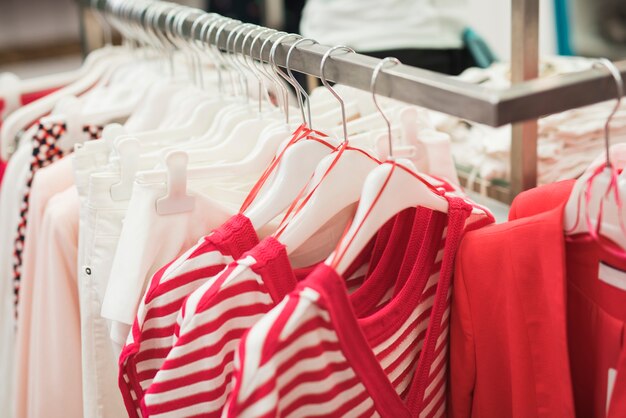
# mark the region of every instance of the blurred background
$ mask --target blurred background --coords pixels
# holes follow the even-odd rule
[[[22,78],[78,67],[85,52],[102,45],[101,33],[95,20],[88,12],[82,12],[76,0],[0,0],[0,71],[14,72]],[[626,57],[626,0],[540,0],[540,49],[542,55],[558,55],[603,56],[615,59]],[[302,22],[302,12],[307,0],[189,0],[177,2],[245,21],[297,33],[308,25]],[[511,2],[488,0],[429,0],[428,3],[448,3],[453,7],[463,7],[464,24],[482,38],[497,58],[507,61],[510,54],[510,26]],[[340,0],[308,0],[318,7],[346,7],[361,3],[361,14],[353,15],[356,21],[368,13],[376,13],[375,7],[402,7],[411,2],[420,3],[426,0],[380,0],[376,1]],[[350,43],[350,39],[341,39],[342,32],[338,32],[330,39],[339,43]],[[386,25],[370,18],[364,25]],[[386,50],[394,50],[392,33],[387,41],[390,45]]]

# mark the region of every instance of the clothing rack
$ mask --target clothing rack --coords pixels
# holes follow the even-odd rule
[[[542,79],[523,81],[536,75],[538,48],[537,26],[538,18],[538,0],[512,0],[513,40],[513,54],[519,58],[512,63],[513,81],[517,83],[506,89],[492,89],[458,80],[448,76],[406,65],[397,65],[380,72],[376,86],[376,94],[441,112],[474,122],[496,127],[511,123],[531,121],[521,125],[521,134],[514,135],[511,153],[512,157],[511,198],[522,190],[533,187],[536,180],[536,127],[531,120],[544,116],[615,98],[616,92],[614,78],[604,69],[594,69]],[[326,79],[370,92],[371,77],[374,69],[381,60],[356,53],[338,53],[327,60],[324,72]],[[290,69],[320,78],[321,59],[330,46],[303,44],[293,51],[290,60]],[[111,0],[83,0],[82,6],[97,9],[106,14],[112,14],[121,19],[132,20],[141,25],[144,14],[120,14]],[[197,24],[193,34],[192,29],[194,21],[207,13],[200,10],[192,9],[181,25],[182,34],[189,39],[214,43],[214,32],[211,39],[201,39],[201,25]],[[286,55],[294,39],[279,44],[274,59],[279,66],[285,67]],[[263,57],[259,56],[262,43],[271,33],[260,37],[251,53],[252,58],[269,61],[269,48],[264,48]],[[241,24],[234,22],[224,28],[217,45],[222,50],[228,50],[226,43],[229,34]],[[159,30],[166,31],[166,18],[168,9],[156,13],[154,20]],[[626,60],[615,63],[622,75],[626,79]],[[173,3],[171,7],[183,7]]]

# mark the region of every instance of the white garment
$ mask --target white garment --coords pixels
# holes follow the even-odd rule
[[[112,418],[124,416],[125,410],[122,398],[117,387],[117,361],[119,352],[112,346],[109,336],[110,327],[100,313],[115,252],[122,229],[122,222],[127,210],[129,200],[115,201],[111,198],[110,187],[119,181],[119,175],[110,173],[95,173],[91,177],[86,209],[86,222],[82,245],[84,250],[82,264],[79,268],[79,292],[81,300],[81,322],[83,369],[83,393],[85,417]]]
[[[119,181],[119,175],[107,173],[108,150],[103,141],[94,141],[76,150],[73,157],[76,180],[81,201],[77,277],[80,306],[83,408],[84,416],[91,418],[112,418],[123,416],[125,412],[123,401],[117,389],[117,358],[110,343],[108,323],[100,315],[101,304],[108,279],[109,271],[121,229],[128,201],[114,202],[111,197],[110,186]]]
[[[110,277],[102,307],[102,316],[112,321],[111,338],[121,347],[125,343],[149,278],[160,268],[180,255],[196,243],[199,238],[218,227],[235,213],[247,195],[245,191],[233,190],[241,188],[230,187],[206,186],[207,180],[189,180],[188,185],[188,192],[196,197],[194,209],[190,212],[165,215],[159,215],[156,210],[157,200],[167,195],[167,185],[163,183],[145,183],[135,182],[127,213],[111,270]]]
[[[395,49],[445,49],[462,47],[462,32],[465,27],[464,17],[467,6],[467,0],[307,0],[302,16],[300,30],[303,36],[313,38],[325,45],[347,45],[359,51],[373,51]]]
[[[46,418],[50,417],[83,418],[81,362],[77,361],[81,354],[80,318],[75,261],[77,256],[79,204],[77,189],[73,186],[68,189],[53,196],[47,203],[40,234],[37,238],[39,262],[35,271],[32,307],[29,365],[18,377],[16,418]]]
[[[30,141],[35,130],[31,130],[22,137],[20,145],[9,161],[3,179],[3,185],[0,190],[0,314],[0,375],[0,416],[10,417],[13,403],[13,378],[15,339],[15,318],[13,288],[12,260],[15,236],[17,229],[21,199],[27,180],[32,149]]]

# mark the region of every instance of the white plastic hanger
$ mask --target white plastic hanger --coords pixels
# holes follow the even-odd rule
[[[182,151],[173,151],[166,157],[167,175],[167,194],[156,202],[157,213],[161,215],[166,215],[189,212],[193,210],[195,206],[195,197],[188,194],[187,189],[187,168],[188,156],[186,152]]]
[[[141,86],[155,80],[150,59],[146,56],[140,60],[134,60],[126,65],[110,68],[98,81],[94,86],[81,97],[84,103],[83,107],[86,112],[102,112],[112,108],[119,109],[129,102],[133,104],[140,100]],[[131,18],[128,23],[116,22],[115,25],[125,37],[133,37],[141,40],[141,32],[133,28],[131,24],[133,13],[138,19],[144,9],[138,5],[132,4],[125,7],[121,6],[119,11]]]
[[[20,78],[16,74],[5,72],[0,73],[0,98],[4,103],[4,107],[0,112],[0,120],[10,114],[21,106],[21,95],[22,95],[20,86],[21,82]]]
[[[130,196],[135,175],[139,169],[147,169],[146,161],[158,161],[154,152],[160,150],[164,144],[172,144],[169,139],[161,143],[147,140],[140,143],[134,135],[142,135],[136,129],[132,129],[133,125],[129,126],[124,125],[126,129],[120,129],[112,131],[105,129],[103,136],[105,140],[111,142],[110,146],[117,151],[121,178],[120,182],[111,188],[111,193],[114,199],[124,199]],[[205,99],[198,96],[197,91],[190,87],[178,92],[162,103],[168,103],[175,108],[179,109],[184,113],[189,112]],[[181,128],[177,118],[170,115],[163,123],[159,125],[157,130],[174,127]],[[173,89],[180,89],[181,83],[169,83],[162,94],[173,93]],[[159,108],[159,115],[166,109]],[[151,126],[155,128],[156,123]],[[183,101],[179,100],[184,97]],[[178,28],[180,34],[180,26]]]
[[[243,101],[235,102],[228,105],[224,101],[219,99],[215,101],[216,109],[213,120],[216,122],[211,124],[209,128],[196,140],[205,142],[206,146],[217,145],[230,135],[234,133],[235,128],[244,121],[257,119],[258,115],[245,97]],[[223,19],[218,22],[219,26],[215,35],[215,40],[212,44],[217,45],[224,29],[228,25],[233,23],[240,25],[238,22],[231,19]],[[228,65],[237,68],[233,61],[223,61],[222,64]],[[231,72],[228,72],[232,85],[236,84]],[[241,131],[235,133],[241,136]],[[218,50],[217,54],[222,54]]]
[[[564,228],[566,235],[586,234],[590,233],[589,227],[599,229],[599,233],[616,244],[622,249],[626,249],[626,236],[623,229],[624,221],[626,217],[626,206],[619,208],[615,195],[615,188],[610,188],[611,184],[615,179],[615,166],[611,158],[610,139],[610,124],[613,116],[619,108],[623,94],[623,81],[619,71],[612,62],[606,59],[600,59],[596,63],[607,68],[615,80],[617,91],[617,97],[616,104],[606,121],[604,129],[605,151],[604,163],[594,170],[589,170],[577,180],[564,209]],[[622,171],[622,175],[618,176],[616,186],[619,198],[623,199],[626,195],[626,180]],[[601,216],[602,224],[598,227],[598,223]],[[585,202],[589,197],[589,204]],[[586,222],[588,218],[591,225]]]
[[[283,123],[271,120],[263,121],[265,125],[257,138],[253,137],[256,132],[248,127],[255,121],[247,121],[236,127],[231,136],[217,146],[198,151],[206,157],[200,158],[206,161],[226,161],[231,163],[216,165],[206,169],[207,176],[244,176],[262,173],[263,169],[269,165],[281,143],[288,139],[295,126],[290,126],[287,120]],[[284,35],[275,41],[270,52],[270,61],[277,72],[274,58],[276,47],[286,38],[294,35]],[[247,35],[242,46],[242,53],[245,46],[245,40],[250,37]],[[242,129],[242,135],[237,134],[237,129]],[[288,106],[284,111],[287,119],[288,113]],[[259,96],[259,108],[260,110],[262,97]],[[259,82],[261,84],[261,78],[257,74]],[[253,29],[248,35],[254,31]]]
[[[388,139],[390,159],[373,170],[365,180],[356,214],[348,230],[338,245],[334,253],[326,260],[326,264],[334,267],[339,274],[343,274],[370,240],[391,217],[405,209],[420,206],[447,213],[448,207],[448,201],[416,173],[410,162],[401,160],[395,161],[393,157],[393,147],[391,135],[391,124],[376,100],[375,89],[377,79],[384,66],[390,62],[396,64],[401,63],[395,58],[386,58],[378,64],[373,73],[371,83],[371,92],[375,104],[388,126]]]
[[[225,139],[210,149],[217,156],[227,156],[226,161],[237,161],[249,154],[254,146],[258,141],[263,131],[269,127],[276,127],[280,125],[277,119],[281,113],[274,112],[266,113],[258,112],[254,118],[240,122]],[[232,49],[234,54],[237,54],[236,47],[236,42],[240,32],[238,32],[234,40]],[[275,51],[275,45],[279,44],[285,36],[282,36],[274,42],[273,51]],[[249,96],[247,80],[245,84],[246,96]],[[236,29],[231,32],[231,36],[238,30]],[[245,25],[241,25],[238,29],[245,28]]]
[[[276,127],[268,127],[261,134],[254,145],[251,137],[246,137],[235,139],[236,143],[230,144],[230,148],[223,144],[219,147],[206,150],[199,150],[199,154],[206,154],[209,150],[210,156],[202,156],[198,159],[206,161],[221,159],[225,161],[235,161],[228,163],[215,165],[208,167],[199,168],[207,177],[230,177],[241,178],[254,175],[259,176],[264,168],[268,167],[277,153],[281,144],[289,140],[296,126],[290,125],[286,119],[284,123],[276,123]],[[292,82],[289,76],[280,73],[275,61],[275,53],[277,48],[287,37],[298,36],[286,34],[275,41],[270,52],[270,62],[273,69],[287,80]],[[302,110],[303,123],[306,123],[304,116],[304,110]],[[216,151],[222,148],[229,153]],[[285,110],[285,117],[287,118],[288,106]],[[292,198],[287,203],[294,198],[297,191],[294,191]],[[301,164],[298,168],[298,172],[302,172]],[[244,152],[252,146],[248,153]],[[190,157],[197,156],[195,152]],[[296,83],[297,87],[303,88]]]
[[[130,199],[132,192],[135,176],[139,168],[140,152],[140,146],[139,141],[132,137],[123,139],[116,148],[119,155],[120,181],[112,185],[110,189],[111,196],[114,201],[118,201]]]
[[[277,127],[265,131],[258,140],[251,137],[243,137],[238,139],[236,143],[227,144],[223,143],[216,147],[198,150],[191,153],[189,159],[197,162],[236,161],[231,163],[209,165],[211,166],[189,168],[186,174],[188,178],[200,178],[233,177],[239,178],[260,173],[271,161],[279,146],[288,136],[289,132],[280,122]],[[142,174],[147,181],[158,181],[159,177],[163,178],[163,172],[154,171]],[[283,36],[275,42],[275,45],[282,42]],[[251,152],[246,154],[246,148],[252,148]],[[253,141],[257,141],[256,146]]]
[[[114,66],[120,65],[132,59],[126,52],[116,48],[111,51],[104,48],[95,51],[89,55],[84,65],[86,67],[84,71],[85,75],[75,82],[40,99],[18,109],[9,116],[2,125],[0,136],[2,139],[0,151],[4,160],[8,159],[9,150],[18,132],[25,127],[51,111],[57,101],[63,97],[74,95],[79,95],[91,88],[108,69]]]
[[[295,198],[310,179],[313,172],[322,159],[333,151],[334,145],[330,139],[323,141],[309,138],[305,137],[286,148],[273,176],[263,186],[247,208],[243,212],[250,220],[252,224],[257,230],[266,225],[284,211]],[[311,39],[303,38],[296,41],[290,48],[286,57],[286,68],[292,83],[295,87],[302,112],[303,120],[307,120],[304,111],[305,105],[308,118],[307,122],[309,129],[313,129],[311,115],[310,100],[305,90],[298,83],[291,70],[290,61],[293,52],[302,42],[318,43]],[[284,149],[279,149],[280,153]]]
[[[378,160],[361,150],[349,146],[347,129],[345,117],[345,106],[341,97],[334,91],[325,78],[325,64],[332,53],[339,49],[349,52],[354,52],[351,48],[343,46],[337,46],[328,50],[322,59],[320,71],[322,83],[329,89],[339,102],[343,121],[343,143],[338,150],[322,159],[308,185],[306,192],[306,198],[297,207],[292,217],[285,226],[280,228],[275,235],[286,247],[288,254],[292,254],[296,250],[325,225],[329,221],[345,209],[357,202],[366,176],[371,171],[380,164]]]

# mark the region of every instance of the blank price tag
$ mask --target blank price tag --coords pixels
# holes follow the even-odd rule
[[[608,373],[607,391],[606,408],[606,414],[608,414],[611,399],[616,379],[617,374],[617,370],[612,368],[609,368]]]

